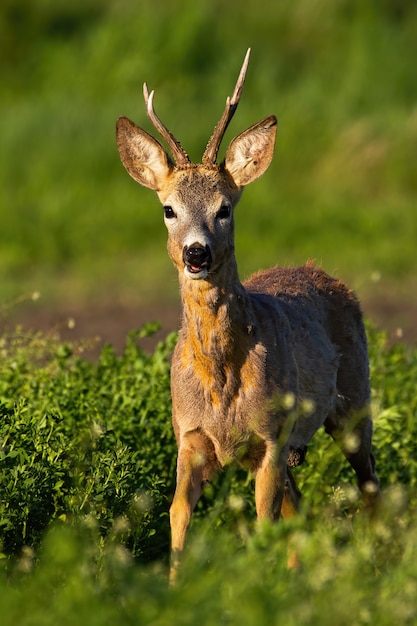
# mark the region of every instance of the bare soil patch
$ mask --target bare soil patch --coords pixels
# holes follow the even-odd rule
[[[112,344],[117,353],[121,353],[125,344],[127,333],[132,330],[137,329],[149,322],[157,321],[161,323],[161,328],[152,339],[142,339],[143,349],[152,350],[158,340],[162,339],[170,332],[179,328],[180,322],[180,303],[168,303],[148,305],[105,302],[53,308],[44,306],[40,301],[32,303],[25,308],[14,311],[5,319],[0,320],[1,329],[13,330],[17,325],[21,325],[24,329],[36,331],[49,331],[55,328],[64,341],[92,340],[92,346],[88,351],[89,358],[96,358],[104,344]],[[391,342],[402,341],[411,345],[417,345],[417,301],[386,297],[381,295],[363,302],[364,313],[377,327],[386,330]]]
[[[88,340],[88,348],[85,355],[91,358],[96,358],[105,344],[111,344],[119,355],[124,348],[129,331],[136,330],[150,322],[159,322],[162,326],[152,337],[140,340],[144,349],[149,351],[170,332],[178,329],[180,322],[180,305],[171,304],[163,306],[126,304],[108,302],[97,304],[70,305],[56,308],[48,307],[35,303],[8,316],[0,325],[4,329],[13,330],[19,325],[24,329],[34,331],[44,331],[56,330],[62,340],[70,342]]]

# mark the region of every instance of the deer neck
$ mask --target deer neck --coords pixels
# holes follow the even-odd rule
[[[183,339],[197,359],[209,360],[214,368],[223,367],[224,362],[234,358],[236,351],[241,351],[246,338],[251,336],[254,325],[252,303],[249,295],[239,280],[236,262],[233,258],[233,261],[210,277],[210,280],[191,280],[184,277],[180,278],[181,291],[183,310],[183,322],[182,327]]]

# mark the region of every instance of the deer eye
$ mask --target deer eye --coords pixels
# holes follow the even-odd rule
[[[227,219],[230,217],[231,213],[231,209],[230,205],[222,205],[216,215],[216,218],[220,220]]]
[[[164,214],[166,219],[171,219],[176,217],[176,215],[172,207],[170,206],[164,206]]]

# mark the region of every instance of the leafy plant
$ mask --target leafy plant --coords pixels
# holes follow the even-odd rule
[[[78,347],[60,343],[55,337],[46,338],[38,335],[4,337],[2,374],[0,385],[0,520],[5,554],[18,553],[24,545],[37,546],[49,524],[55,520],[71,521],[81,516],[94,520],[103,536],[107,535],[119,518],[125,520],[125,541],[136,555],[148,558],[166,549],[167,528],[155,528],[166,515],[168,494],[172,488],[174,453],[173,437],[170,422],[169,370],[168,355],[173,345],[173,336],[158,346],[152,356],[147,355],[138,347],[137,339],[147,335],[154,330],[150,327],[129,335],[123,355],[118,358],[110,346],[104,348],[97,364],[92,363],[77,355]]]
[[[375,428],[374,448],[383,495],[378,513],[372,520],[362,511],[353,476],[337,447],[321,432],[313,439],[304,464],[295,471],[304,496],[302,513],[296,521],[254,526],[253,483],[240,469],[225,472],[207,489],[194,517],[177,589],[169,591],[167,584],[168,510],[174,481],[176,449],[170,423],[169,358],[176,336],[170,336],[148,355],[137,342],[155,329],[149,326],[128,336],[122,356],[106,345],[96,363],[83,357],[83,344],[64,344],[54,335],[14,333],[2,337],[2,363],[0,369],[0,532],[3,542],[0,593],[3,624],[40,624],[61,623],[71,625],[77,620],[99,625],[140,623],[173,624],[181,614],[181,623],[298,624],[413,624],[417,616],[415,601],[417,586],[416,449],[416,410],[417,352],[402,345],[389,345],[384,334],[369,328]],[[287,549],[298,552],[300,571],[286,570]]]

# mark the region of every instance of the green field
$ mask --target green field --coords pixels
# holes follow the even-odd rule
[[[231,470],[219,476],[205,492],[193,520],[178,588],[170,591],[167,585],[169,541],[168,509],[174,486],[175,444],[170,423],[169,358],[175,335],[159,344],[152,355],[145,354],[136,343],[147,329],[129,335],[124,353],[117,357],[109,345],[94,364],[82,356],[82,346],[64,344],[53,335],[3,335],[0,383],[0,528],[2,540],[0,567],[0,598],[3,626],[65,624],[118,625],[135,624],[245,624],[390,625],[417,623],[417,490],[416,413],[417,353],[399,345],[389,348],[383,334],[369,330],[372,379],[372,405],[375,422],[374,450],[383,492],[381,508],[372,522],[362,510],[353,475],[337,448],[323,432],[318,433],[309,448],[306,461],[295,473],[303,494],[302,515],[294,522],[254,527],[253,480],[242,471]],[[299,551],[300,571],[286,570],[287,545]]]
[[[278,115],[279,129],[275,159],[265,177],[247,189],[237,214],[237,254],[242,275],[275,264],[300,264],[313,257],[327,270],[348,281],[367,300],[376,292],[415,298],[417,222],[416,216],[417,90],[414,61],[417,55],[417,8],[407,0],[266,0],[261,9],[254,1],[165,0],[132,2],[128,0],[5,0],[0,11],[0,53],[2,86],[0,104],[2,139],[0,146],[0,301],[8,300],[37,290],[45,306],[96,298],[142,302],[177,298],[177,284],[165,251],[165,231],[157,199],[128,178],[119,161],[115,141],[115,119],[125,114],[149,130],[140,88],[145,80],[156,90],[155,108],[197,162],[235,82],[247,46],[253,49],[242,103],[224,142],[270,112]]]
[[[174,487],[176,448],[170,422],[169,359],[176,337],[171,335],[148,354],[140,347],[152,326],[129,333],[122,355],[105,345],[96,361],[87,356],[90,340],[67,344],[52,330],[40,334],[13,327],[14,303],[38,292],[46,309],[109,301],[167,305],[177,299],[177,280],[165,250],[166,235],[156,197],[130,180],[120,163],[115,142],[115,119],[125,114],[150,131],[140,92],[143,80],[156,89],[155,108],[197,162],[232,89],[246,49],[251,46],[252,56],[242,101],[225,141],[271,112],[278,116],[279,130],[275,159],[265,177],[247,189],[237,211],[237,255],[242,275],[273,264],[300,264],[313,257],[328,271],[350,282],[364,302],[383,296],[392,301],[416,303],[417,181],[417,5],[407,0],[284,0],[279,2],[162,0],[4,0],[0,9],[0,125],[0,323],[7,328],[0,335],[0,621],[2,626],[207,625],[412,626],[417,623],[417,349],[388,341],[386,335],[369,326],[375,456],[383,494],[379,513],[371,521],[363,510],[351,470],[325,433],[318,432],[296,477],[304,496],[301,516],[293,522],[255,527],[252,476],[233,468],[208,487],[195,513],[177,589],[168,589],[169,528],[168,510]],[[300,571],[287,571],[287,545],[298,550]]]

